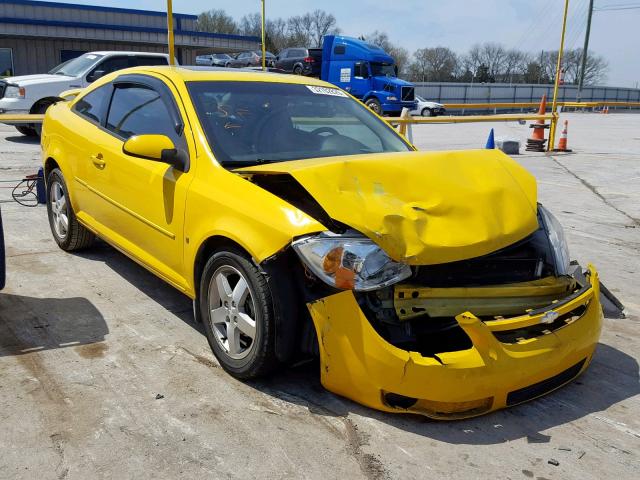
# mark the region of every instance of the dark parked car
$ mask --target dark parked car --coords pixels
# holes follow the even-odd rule
[[[219,53],[215,54],[201,55],[196,57],[196,65],[202,65],[224,67],[228,67],[233,59],[234,58],[225,53]]]
[[[298,75],[319,76],[321,67],[321,49],[293,48],[288,48],[281,51],[276,58],[276,67],[288,73],[292,73]]]
[[[248,51],[239,53],[235,58],[231,60],[228,66],[238,68],[254,66],[262,66],[262,51]],[[276,58],[271,52],[266,52],[266,67],[274,67]]]

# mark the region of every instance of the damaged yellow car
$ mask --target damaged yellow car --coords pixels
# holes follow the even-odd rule
[[[196,318],[204,323],[210,347],[224,369],[241,380],[263,375],[304,356],[319,355],[322,384],[331,391],[382,411],[419,413],[439,420],[469,417],[533,399],[568,383],[587,368],[600,334],[602,318],[597,272],[571,263],[562,228],[550,212],[537,203],[535,179],[517,163],[497,150],[420,153],[390,126],[345,92],[315,79],[266,73],[192,68],[142,67],[112,73],[47,110],[42,137],[50,225],[55,241],[66,251],[89,247],[97,235],[193,299]]]

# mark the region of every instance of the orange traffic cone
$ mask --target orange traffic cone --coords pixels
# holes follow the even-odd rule
[[[531,137],[527,141],[526,151],[531,151],[544,152],[546,140],[544,137],[544,130],[550,126],[543,121],[545,120],[538,120],[534,123],[530,124],[529,128],[534,128]],[[538,113],[538,115],[544,115],[546,112],[546,103],[547,99],[546,94],[542,97]]]
[[[568,120],[564,120],[564,127],[561,133],[557,148],[553,151],[560,152],[569,152],[573,151],[567,148],[568,130]]]

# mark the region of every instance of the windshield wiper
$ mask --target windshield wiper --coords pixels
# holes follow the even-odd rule
[[[263,159],[259,158],[254,160],[248,161],[232,161],[234,160],[220,162],[222,166],[227,167],[235,168],[240,167],[248,167],[265,164],[274,163],[278,161],[274,160]]]

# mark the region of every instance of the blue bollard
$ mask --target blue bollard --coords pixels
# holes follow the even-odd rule
[[[37,198],[38,204],[46,204],[47,202],[43,167],[40,167],[37,172],[36,189]]]

